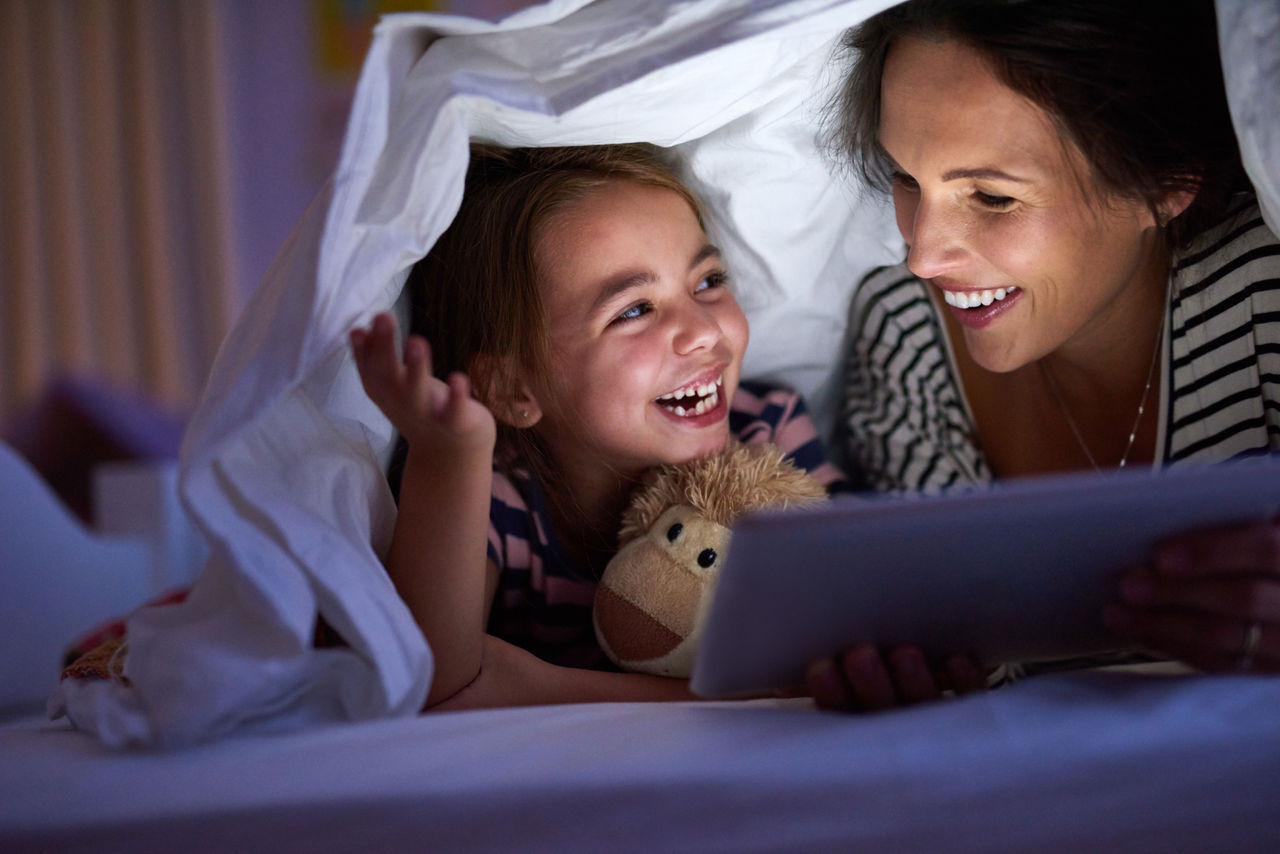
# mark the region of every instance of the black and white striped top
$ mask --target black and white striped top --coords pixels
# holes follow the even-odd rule
[[[1266,226],[1252,197],[1237,205],[1221,224],[1205,232],[1174,258],[1163,362],[1157,456],[1163,466],[1216,462],[1280,450],[1280,241]],[[846,461],[855,480],[861,475],[865,487],[882,492],[935,492],[990,483],[993,476],[982,452],[941,320],[925,284],[901,265],[873,271],[855,291],[850,317],[851,344],[847,363],[843,423]]]

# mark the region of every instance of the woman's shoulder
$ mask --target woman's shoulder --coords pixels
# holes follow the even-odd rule
[[[1201,295],[1208,297],[1236,292],[1242,288],[1262,286],[1280,290],[1280,240],[1266,224],[1255,197],[1249,195],[1240,197],[1218,224],[1202,232],[1175,256],[1173,266],[1180,299],[1191,299]]]
[[[875,269],[863,279],[855,291],[850,309],[847,332],[846,371],[888,371],[891,364],[901,368],[920,365],[917,354],[939,348],[943,334],[940,319],[926,283],[911,273],[904,264]]]
[[[885,307],[891,310],[905,304],[913,303],[921,299],[928,299],[927,285],[910,271],[905,262],[876,268],[865,275],[854,290],[852,302],[855,314],[877,306]]]

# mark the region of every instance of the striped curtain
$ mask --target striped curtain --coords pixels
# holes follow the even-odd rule
[[[235,291],[222,59],[216,0],[0,0],[0,295],[0,425],[33,402],[52,379],[67,376],[89,379],[146,396],[179,412],[191,407],[234,310]]]

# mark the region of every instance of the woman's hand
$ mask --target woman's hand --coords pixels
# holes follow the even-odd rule
[[[985,689],[987,680],[980,668],[966,656],[954,656],[946,660],[938,671],[933,670],[919,649],[912,646],[900,646],[883,655],[873,646],[864,644],[849,649],[836,657],[817,660],[809,668],[806,679],[807,687],[819,708],[854,711],[876,711],[940,699],[948,689],[958,695]]]
[[[433,376],[429,345],[422,336],[410,335],[406,341],[402,358],[397,354],[395,344],[395,322],[389,314],[383,313],[376,316],[368,330],[352,330],[350,341],[358,372],[366,392],[412,446],[437,448],[492,447],[496,436],[496,425],[492,413],[470,394],[469,380],[464,373],[453,373],[446,382]]]
[[[1280,519],[1263,523],[1209,529],[1178,536],[1157,546],[1151,567],[1130,572],[1122,578],[1119,589],[1121,604],[1109,607],[1103,617],[1112,629],[1133,636],[1151,648],[1208,672],[1234,671],[1280,672]]]

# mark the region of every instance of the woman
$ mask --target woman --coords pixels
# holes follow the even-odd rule
[[[843,146],[873,185],[891,188],[897,223],[909,248],[905,265],[874,272],[855,292],[845,413],[849,456],[872,488],[883,491],[934,491],[1010,477],[1080,469],[1209,462],[1270,452],[1280,447],[1280,245],[1261,219],[1240,164],[1223,93],[1211,3],[914,0],[871,19],[848,35],[844,44],[858,56],[839,103]],[[1125,575],[1106,622],[1152,649],[1205,670],[1280,671],[1280,528],[1273,524],[1197,533],[1161,545],[1148,567]],[[937,697],[941,685],[971,691],[985,682],[972,662],[956,658],[935,671],[913,647],[881,653],[864,645],[813,667],[809,685],[822,706],[876,708]]]

